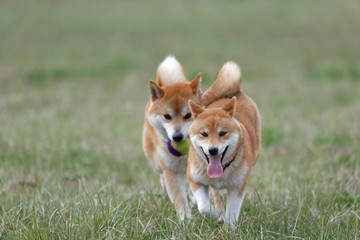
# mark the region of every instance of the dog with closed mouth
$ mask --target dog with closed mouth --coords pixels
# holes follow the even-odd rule
[[[241,75],[239,66],[233,62],[226,62],[218,73],[214,82],[203,95],[201,105],[189,100],[189,107],[195,119],[189,130],[191,145],[189,152],[187,171],[187,176],[200,213],[207,218],[219,220],[224,219],[225,223],[235,228],[244,197],[244,192],[252,167],[258,160],[261,149],[261,124],[258,109],[254,101],[240,89]],[[224,206],[220,189],[227,189],[227,198],[225,215],[223,219]],[[214,206],[209,197],[209,190],[213,197]]]
[[[199,73],[192,82],[188,82],[181,65],[173,56],[169,56],[157,67],[157,82],[150,80],[149,87],[151,97],[145,109],[145,118],[142,137],[142,143],[144,152],[154,171],[160,174],[160,182],[163,189],[165,188],[171,201],[172,201],[179,217],[182,221],[185,217],[190,218],[191,214],[187,199],[187,194],[185,188],[185,177],[187,164],[188,152],[190,144],[188,137],[188,131],[193,120],[193,118],[188,106],[188,101],[191,100],[196,103],[200,103],[201,92],[200,88],[201,80],[201,74]]]

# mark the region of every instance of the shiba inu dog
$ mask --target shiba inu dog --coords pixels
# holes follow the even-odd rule
[[[181,220],[191,217],[191,212],[188,205],[187,196],[185,188],[185,178],[187,164],[188,152],[190,144],[188,137],[188,131],[193,119],[188,106],[188,100],[199,103],[201,95],[200,85],[201,83],[201,74],[199,73],[192,82],[188,82],[181,65],[173,56],[169,56],[158,66],[157,73],[157,82],[150,80],[149,87],[151,97],[145,109],[145,121],[143,130],[142,141],[144,153],[151,164],[154,171],[160,174],[160,180],[162,187],[166,189],[169,197],[175,206],[176,212]]]
[[[191,142],[187,170],[187,175],[189,182],[197,203],[198,209],[203,216],[213,219],[224,220],[222,215],[224,206],[220,189],[227,189],[227,197],[225,217],[225,222],[235,228],[243,200],[245,187],[249,177],[252,166],[256,163],[259,157],[261,148],[261,127],[258,109],[254,101],[243,92],[240,87],[241,75],[240,69],[236,63],[232,62],[226,62],[218,73],[216,79],[207,91],[203,94],[201,106],[190,100],[189,104],[192,114],[195,119],[189,130],[189,134]],[[213,196],[215,209],[209,198],[209,189]]]

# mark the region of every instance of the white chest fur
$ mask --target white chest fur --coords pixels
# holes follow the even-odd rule
[[[175,173],[180,173],[184,174],[186,173],[187,161],[188,155],[181,156],[179,157],[172,155],[169,151],[165,150],[162,149],[164,148],[159,147],[158,146],[157,151],[162,162],[165,166]]]

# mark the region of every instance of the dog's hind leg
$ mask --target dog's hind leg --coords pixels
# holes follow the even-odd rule
[[[166,190],[165,182],[163,174],[160,174],[160,178],[161,192],[163,194],[165,194]]]
[[[222,218],[224,211],[224,199],[221,190],[214,188],[210,186],[209,185],[209,190],[213,200],[213,203],[216,209],[219,213],[220,214],[220,218],[216,219],[220,222],[224,221],[223,220],[223,216]]]
[[[201,184],[190,181],[190,184],[193,192],[196,199],[199,212],[205,217],[209,219],[218,220],[219,220],[220,215],[211,202],[209,195],[208,187]]]
[[[188,193],[190,201],[190,205],[191,207],[195,207],[197,204],[196,199],[190,187],[189,186]]]

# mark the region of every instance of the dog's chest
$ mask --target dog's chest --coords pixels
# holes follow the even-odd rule
[[[166,150],[161,149],[163,148],[158,148],[157,151],[164,165],[172,171],[176,173],[181,173],[185,174],[186,173],[187,161],[188,155],[186,155],[178,157],[173,155]]]
[[[244,183],[249,168],[245,163],[244,165],[238,168],[232,168],[231,166],[227,169],[224,172],[222,176],[216,179],[213,179],[209,178],[206,172],[206,168],[199,169],[195,169],[193,165],[190,167],[191,174],[194,180],[202,184],[207,186],[211,186],[218,189],[224,189],[222,188],[228,189],[239,188]]]

